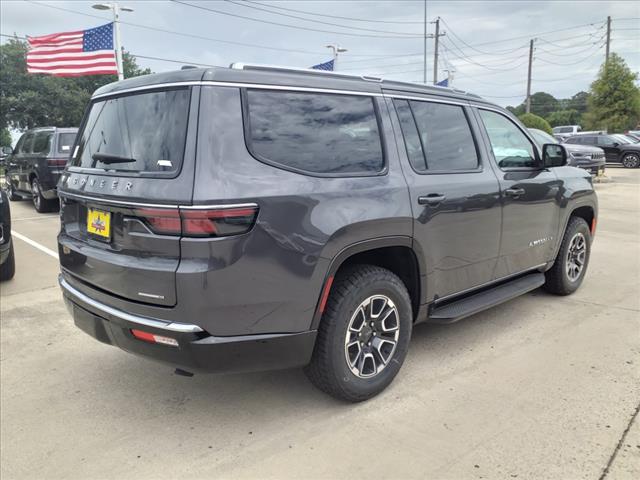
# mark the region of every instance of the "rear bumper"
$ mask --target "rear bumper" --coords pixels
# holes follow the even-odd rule
[[[83,294],[71,286],[60,275],[59,280],[65,303],[77,326],[82,330],[101,342],[116,346],[126,351],[193,371],[216,373],[255,371],[299,367],[309,363],[315,342],[316,331],[287,334],[269,334],[223,337],[212,336],[196,325],[179,323],[169,323],[160,320],[135,316],[100,303]],[[138,329],[150,333],[176,339],[178,343],[177,347],[152,343],[137,339],[131,334],[131,329]]]

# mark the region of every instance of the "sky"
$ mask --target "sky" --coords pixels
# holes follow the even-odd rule
[[[182,0],[178,1],[120,1],[135,11],[121,13],[121,35],[124,48],[137,56],[139,64],[156,72],[179,69],[183,64],[228,65],[233,62],[255,63],[305,67],[332,59],[327,45],[336,44],[348,51],[339,55],[337,70],[348,73],[377,75],[387,79],[423,82],[425,1],[318,1],[220,0],[214,1]],[[459,1],[426,2],[427,34],[432,35],[435,29],[434,19],[441,17],[438,74],[440,80],[447,76],[446,70],[453,70],[453,87],[473,92],[503,106],[521,104],[526,94],[527,67],[530,40],[535,38],[532,74],[532,92],[545,91],[559,98],[568,98],[582,90],[588,89],[605,57],[606,19],[611,16],[611,51],[620,54],[634,72],[640,73],[640,1]],[[90,28],[111,21],[110,13],[90,8],[96,2],[0,0],[0,30],[3,35],[33,36]],[[432,84],[434,39],[427,39],[427,80]]]

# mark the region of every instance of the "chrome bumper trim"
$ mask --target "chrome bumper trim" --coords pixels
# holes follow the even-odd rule
[[[201,332],[204,330],[197,325],[181,323],[168,323],[127,313],[115,308],[103,304],[91,298],[73,287],[61,276],[59,276],[59,283],[64,292],[73,298],[74,297],[86,304],[99,311],[132,323],[179,333],[194,333]]]

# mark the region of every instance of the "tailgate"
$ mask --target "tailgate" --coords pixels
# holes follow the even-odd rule
[[[177,215],[177,205],[190,204],[192,200],[195,142],[199,95],[199,87],[181,87],[162,90],[141,91],[134,94],[120,94],[94,100],[88,110],[79,132],[67,169],[61,178],[58,189],[61,200],[59,247],[60,262],[64,273],[72,276],[86,286],[129,300],[161,306],[174,306],[176,302],[176,273],[180,260],[180,223],[170,216]]]

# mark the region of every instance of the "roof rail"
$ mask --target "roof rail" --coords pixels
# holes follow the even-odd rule
[[[277,71],[301,73],[310,75],[331,76],[341,77],[355,79],[359,79],[367,81],[379,83],[384,80],[380,77],[364,75],[358,75],[348,74],[340,72],[320,70],[305,68],[282,66],[263,64],[251,64],[235,62],[230,65],[230,69],[243,70],[258,70]]]

